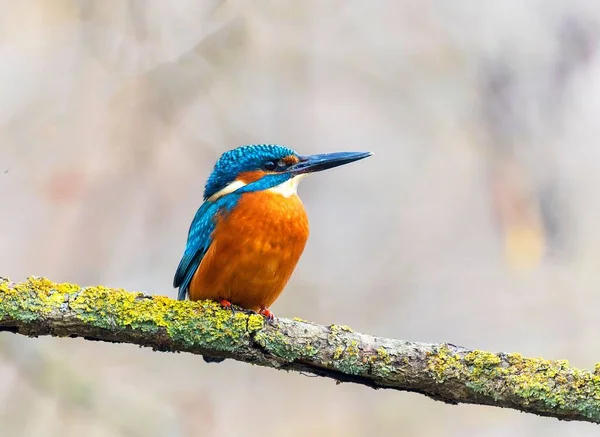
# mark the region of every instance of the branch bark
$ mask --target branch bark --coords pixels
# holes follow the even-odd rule
[[[291,370],[330,378],[340,382],[352,382],[377,389],[384,388],[415,392],[451,404],[465,403],[510,408],[543,416],[600,423],[600,364],[592,371],[573,368],[566,362],[524,357],[516,353],[495,353],[467,349],[450,344],[429,344],[374,337],[354,332],[348,327],[337,325],[324,326],[297,319],[277,319],[272,323],[266,323],[261,315],[225,311],[215,302],[179,302],[163,296],[153,296],[102,287],[82,287],[72,284],[57,284],[46,279],[33,277],[22,283],[12,283],[0,277],[0,331],[8,331],[34,337],[46,335],[135,344],[159,351],[182,352],[227,358],[282,370]]]

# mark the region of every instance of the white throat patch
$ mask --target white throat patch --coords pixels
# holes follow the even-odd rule
[[[296,194],[299,183],[307,174],[299,174],[284,182],[283,183],[268,189],[266,191],[286,197],[290,197]],[[208,198],[208,201],[213,202],[226,195],[232,193],[238,189],[247,185],[245,182],[239,180],[235,180]]]
[[[279,194],[285,197],[290,197],[297,194],[297,188],[300,182],[307,174],[300,174],[295,176],[281,184],[278,185],[267,190],[268,192]]]

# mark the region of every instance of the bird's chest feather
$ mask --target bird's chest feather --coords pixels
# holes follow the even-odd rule
[[[308,220],[302,203],[297,195],[286,197],[282,195],[265,192],[245,193],[232,210],[221,217],[215,230],[215,239],[223,243],[227,240],[236,240],[235,245],[240,249],[258,254],[266,255],[280,253],[283,257],[288,252],[295,252],[304,248],[309,232]]]
[[[195,299],[220,297],[247,308],[255,309],[269,306],[281,292],[291,275],[304,249],[309,233],[308,220],[300,199],[295,195],[287,197],[278,194],[262,193],[246,193],[231,211],[218,217],[211,245],[195,276],[189,292]]]
[[[244,194],[238,202],[229,212],[225,212],[216,217],[216,225],[209,248],[193,278],[189,289],[190,297],[194,300],[210,298],[225,299],[242,307],[256,310],[270,306],[281,292],[289,279],[304,249],[309,233],[307,216],[300,200],[295,194],[287,197],[279,194],[257,192]]]

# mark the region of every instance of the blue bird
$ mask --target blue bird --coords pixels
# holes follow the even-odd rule
[[[173,286],[179,289],[178,300],[184,300],[187,296],[191,300],[211,299],[218,301],[226,308],[236,305],[263,314],[269,321],[274,317],[269,308],[279,296],[292,274],[303,251],[309,234],[308,218],[297,192],[298,182],[308,174],[332,168],[368,157],[371,152],[347,152],[302,156],[291,149],[280,145],[262,144],[242,146],[224,153],[217,162],[205,186],[204,201],[196,213],[189,228],[187,244],[174,277]]]

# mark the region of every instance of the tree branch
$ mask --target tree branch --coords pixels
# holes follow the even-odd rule
[[[30,278],[26,282],[14,284],[0,277],[0,330],[18,333],[34,337],[46,335],[135,344],[161,351],[182,352],[228,358],[272,368],[309,373],[343,382],[352,382],[375,388],[385,388],[416,392],[451,404],[466,403],[504,407],[565,420],[576,420],[600,423],[600,364],[591,372],[570,367],[567,361],[551,361],[538,358],[525,358],[518,354],[493,353],[468,349],[449,344],[427,344],[375,337],[354,332],[348,327],[336,325],[324,326],[301,320],[277,319],[271,324],[265,322],[262,316],[237,311],[234,315],[213,302],[179,302],[166,297],[148,295],[101,287],[81,287],[71,284],[57,284],[42,278]]]

